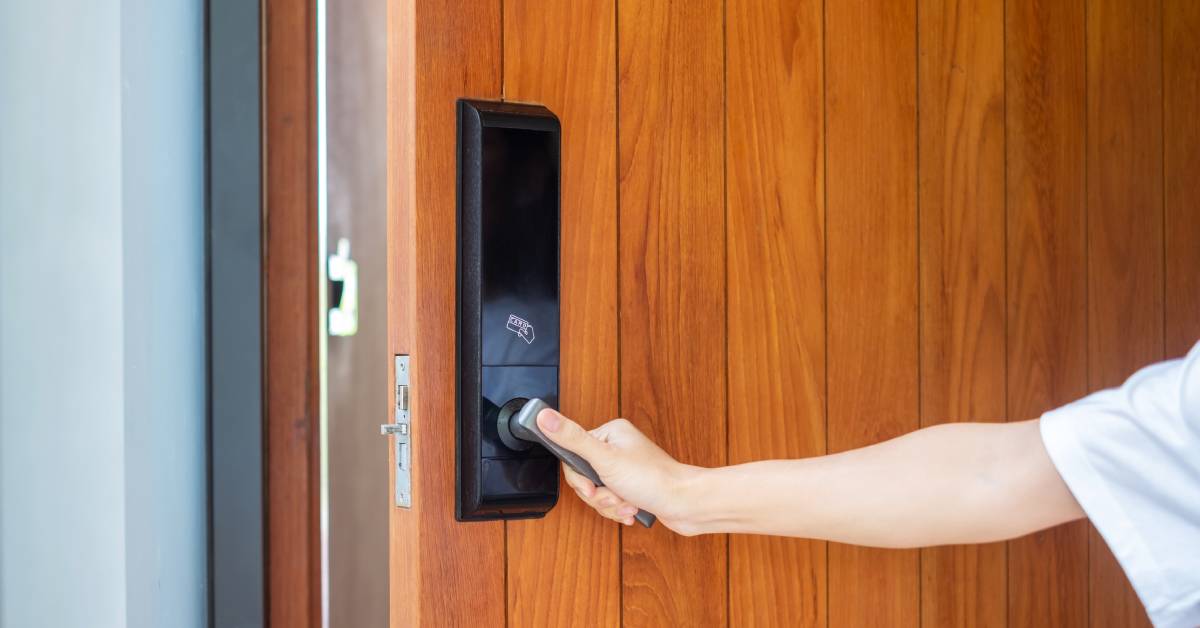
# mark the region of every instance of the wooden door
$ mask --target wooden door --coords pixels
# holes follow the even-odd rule
[[[543,521],[455,523],[454,519],[454,101],[461,97],[539,102],[562,121],[562,410],[587,426],[625,415],[676,456],[693,464],[718,465],[762,458],[810,456],[862,446],[937,422],[1022,420],[1117,381],[1143,363],[1182,353],[1197,336],[1200,136],[1200,14],[1194,2],[1125,0],[688,0],[395,0],[389,5],[388,90],[390,351],[412,356],[413,506],[390,512],[391,626],[1057,625],[1145,624],[1144,613],[1099,536],[1080,522],[1007,543],[904,551],[876,550],[806,540],[717,535],[685,538],[657,529],[619,528],[589,513],[568,493]]]

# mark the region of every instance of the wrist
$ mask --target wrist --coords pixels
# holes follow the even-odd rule
[[[717,506],[715,498],[716,492],[713,485],[716,478],[716,469],[680,464],[673,474],[675,487],[675,500],[676,507],[662,517],[665,523],[678,533],[690,536],[700,534],[715,532],[712,526],[719,517],[715,511]]]

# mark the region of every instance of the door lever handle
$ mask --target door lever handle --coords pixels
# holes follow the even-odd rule
[[[524,404],[519,411],[509,419],[509,430],[515,437],[540,444],[575,471],[586,477],[598,487],[605,486],[594,469],[583,457],[558,445],[544,435],[536,423],[536,417],[541,410],[551,407],[539,398],[533,398]],[[656,522],[656,516],[639,508],[634,518],[643,526],[649,528]]]

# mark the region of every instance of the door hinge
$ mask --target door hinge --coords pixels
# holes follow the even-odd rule
[[[411,456],[412,444],[410,404],[410,356],[398,354],[395,358],[395,387],[394,408],[395,422],[381,425],[381,434],[392,436],[395,456],[395,503],[397,507],[410,508],[412,499],[411,474]]]

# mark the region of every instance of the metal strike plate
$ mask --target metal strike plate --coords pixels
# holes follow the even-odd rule
[[[394,409],[395,423],[381,425],[381,434],[392,436],[395,453],[395,503],[396,507],[411,508],[412,493],[411,488],[411,446],[410,381],[410,358],[406,355],[397,355],[395,359],[395,386]]]

